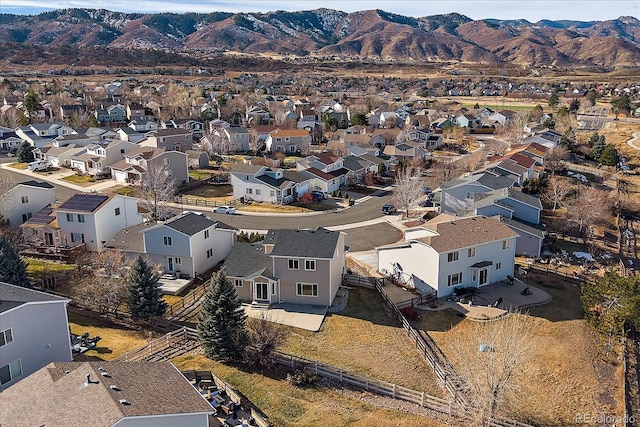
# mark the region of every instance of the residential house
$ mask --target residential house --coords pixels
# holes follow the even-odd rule
[[[440,135],[432,134],[428,136],[425,146],[426,149],[430,151],[436,150],[442,147],[443,145],[443,140],[442,135]]]
[[[225,261],[223,268],[229,278],[234,284],[239,298],[243,301],[261,304],[284,303],[323,306],[330,306],[342,281],[346,266],[346,254],[348,250],[344,244],[345,233],[320,228],[311,230],[295,230],[289,229],[269,230],[262,242],[252,244],[244,243],[236,244]]]
[[[488,120],[494,123],[498,123],[502,126],[508,126],[513,123],[517,116],[517,112],[510,110],[501,110],[488,116]]]
[[[3,426],[11,427],[24,426],[35,426],[60,427],[76,425],[88,425],[104,427],[137,427],[160,426],[189,427],[209,427],[209,417],[217,412],[211,405],[171,362],[144,362],[85,361],[79,362],[56,361],[47,365],[3,393],[3,401],[10,403],[3,410]]]
[[[286,204],[290,203],[303,194],[310,191],[310,179],[306,176],[294,171],[286,170],[279,168],[271,168],[263,166],[244,164],[234,166],[230,173],[233,190],[234,199],[239,200],[248,200],[278,204]]]
[[[12,187],[4,194],[0,208],[0,218],[7,220],[12,227],[17,227],[32,217],[44,207],[51,203],[55,202],[55,187],[47,182],[39,182],[31,180],[19,183]]]
[[[136,132],[143,133],[143,134],[148,132],[155,131],[159,129],[158,123],[153,120],[148,120],[144,118],[138,118],[130,121],[127,126],[132,129]]]
[[[386,275],[392,275],[398,280],[427,292],[435,291],[438,298],[445,297],[452,294],[457,287],[480,287],[504,280],[513,275],[517,233],[496,219],[479,216],[460,218],[442,214],[420,226],[405,230],[405,242],[398,244],[376,248],[379,272]]]
[[[138,212],[137,199],[132,197],[117,195],[89,194],[75,194],[56,209],[55,214],[57,225],[62,230],[61,242],[50,242],[57,246],[73,246],[73,244],[84,243],[89,250],[98,250],[103,248],[106,242],[110,241],[119,230],[142,222],[142,217]]]
[[[188,167],[192,169],[204,169],[209,167],[209,156],[206,152],[197,150],[189,150],[186,152],[188,159]]]
[[[383,148],[387,145],[391,145],[398,140],[402,130],[398,128],[393,129],[376,129],[371,135],[370,144],[379,148]]]
[[[146,138],[145,134],[137,131],[127,126],[120,128],[115,132],[117,132],[118,138],[122,140],[127,141],[134,143],[138,143]]]
[[[5,152],[10,152],[16,150],[22,144],[23,140],[18,136],[14,130],[0,126],[0,151]]]
[[[304,154],[308,152],[311,139],[309,132],[304,129],[277,129],[269,133],[269,135],[265,141],[266,150],[273,153],[278,152],[293,154]]]
[[[484,170],[496,174],[514,179],[516,181],[516,185],[521,186],[528,175],[528,169],[521,166],[516,162],[510,159],[505,159],[501,157],[498,157],[495,162],[490,163]]]
[[[552,130],[546,130],[531,137],[527,138],[523,141],[524,144],[537,143],[547,148],[548,149],[552,149],[556,147],[561,144],[562,138],[562,134],[556,131]]]
[[[463,114],[461,115],[460,115],[455,118],[455,122],[459,127],[474,128],[479,127],[480,125],[480,120],[477,118],[472,114]]]
[[[174,128],[179,129],[184,129],[189,131],[192,135],[192,142],[196,142],[200,140],[204,135],[204,124],[201,120],[197,119],[172,119],[162,123],[161,128],[166,129]]]
[[[400,125],[404,121],[398,115],[395,111],[384,111],[380,113],[379,118],[378,126],[384,128],[394,128]]]
[[[246,123],[257,124],[268,124],[270,121],[270,113],[262,108],[255,106],[247,108],[245,113],[245,117]]]
[[[517,181],[514,179],[486,171],[476,174],[468,174],[440,185],[440,212],[443,213],[457,214],[458,212],[471,207],[473,203],[476,194],[484,193],[503,188],[512,188]]]
[[[116,124],[125,123],[127,118],[126,109],[127,108],[120,104],[115,104],[95,110],[95,115],[98,121],[102,123],[112,123]]]
[[[107,247],[121,249],[130,259],[142,254],[151,262],[161,266],[166,273],[175,273],[181,277],[192,278],[199,274],[203,274],[214,268],[221,261],[227,257],[236,241],[236,229],[222,222],[212,220],[203,214],[191,212],[184,212],[162,223],[141,223],[121,230],[107,243]]]
[[[96,176],[103,175],[111,175],[111,171],[110,166],[123,159],[127,153],[139,148],[138,145],[130,142],[116,139],[88,145],[82,150],[70,157],[70,164],[72,168],[87,174]]]
[[[60,116],[63,120],[71,118],[75,115],[79,116],[88,114],[88,106],[81,104],[74,104],[70,105],[60,105]]]
[[[136,103],[129,103],[126,108],[126,118],[132,121],[141,120],[147,120],[146,109],[142,104]]]
[[[310,178],[311,189],[320,190],[326,192],[332,192],[338,190],[340,186],[346,184],[346,180],[349,172],[343,165],[343,159],[329,152],[323,152],[302,159],[297,162],[297,170],[306,176]]]
[[[384,154],[386,155],[395,157],[399,161],[407,160],[410,161],[416,159],[424,159],[428,155],[428,151],[424,148],[425,144],[420,142],[408,141],[398,143],[395,145],[388,145],[384,147]]]
[[[184,184],[189,182],[188,167],[188,154],[178,151],[168,151],[161,148],[143,147],[139,147],[124,154],[124,159],[114,164],[110,167],[113,178],[119,183],[126,183],[140,185],[142,182],[147,172],[151,167],[162,168],[166,168],[168,175],[178,184]]]
[[[172,150],[184,152],[193,149],[193,143],[190,131],[183,129],[159,129],[159,130],[147,133],[145,139],[139,142],[140,146],[159,148],[163,148],[167,150]]]
[[[346,178],[347,183],[354,182],[362,182],[364,178],[365,174],[369,173],[373,174],[377,174],[378,168],[378,164],[368,159],[352,155],[348,155],[343,160],[344,168],[348,171]]]
[[[407,141],[418,142],[424,144],[426,144],[429,136],[433,134],[432,130],[428,128],[413,128],[415,129],[410,129],[406,131],[405,136]]]
[[[76,131],[63,123],[51,123],[33,123],[29,125],[20,127],[16,129],[16,135],[24,141],[28,142],[34,147],[39,148],[51,143],[54,138],[61,136],[75,134]]]
[[[2,420],[3,426],[15,425],[9,421],[9,412],[13,410],[15,403],[9,390],[29,376],[53,361],[61,361],[68,362],[72,360],[72,353],[66,305],[71,301],[69,299],[5,283],[0,281],[0,391],[2,391]],[[24,412],[33,412],[36,405],[30,400],[30,408],[24,408]],[[40,393],[41,389],[36,385],[33,390]],[[42,425],[39,423],[27,425]]]
[[[430,116],[427,114],[412,114],[406,117],[404,124],[405,124],[405,128],[414,128],[418,129],[429,128],[431,123]]]

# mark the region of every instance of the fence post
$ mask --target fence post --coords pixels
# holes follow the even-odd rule
[[[423,408],[424,406],[424,392],[421,392],[421,402],[420,404]]]
[[[125,355],[125,361],[128,361],[128,352],[126,352]]]
[[[341,368],[339,371],[340,382],[341,381],[342,383],[343,379],[343,372]]]
[[[397,397],[396,396],[396,385],[394,382],[393,387],[393,398]]]
[[[293,355],[290,355],[290,359],[291,367],[294,368],[294,366]]]
[[[315,375],[319,374],[318,373],[318,363],[317,360],[314,364],[315,368]]]

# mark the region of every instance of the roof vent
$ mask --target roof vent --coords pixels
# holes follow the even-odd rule
[[[111,378],[111,375],[106,372],[101,372],[101,376],[108,378]]]
[[[121,391],[121,389],[115,385],[110,385],[110,389],[116,391]]]
[[[106,371],[105,368],[101,367],[98,368],[99,371],[104,371],[102,372]]]
[[[119,402],[121,404],[127,406],[132,405],[125,399],[120,399]]]

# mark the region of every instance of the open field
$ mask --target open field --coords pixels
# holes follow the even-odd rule
[[[446,397],[431,369],[401,328],[391,318],[383,301],[375,290],[357,288],[349,290],[349,302],[346,309],[339,313],[327,315],[320,331],[316,333],[292,328],[283,351],[325,363],[441,397]]]
[[[304,388],[291,385],[285,381],[285,373],[278,368],[265,373],[246,371],[215,362],[201,355],[186,355],[174,359],[173,362],[179,370],[209,370],[241,392],[268,416],[271,422],[283,427],[330,426],[345,426],[364,427],[375,426],[438,427],[445,425],[420,416],[407,414],[401,411],[384,409],[372,405],[363,401],[350,398],[331,389],[315,386]]]
[[[579,287],[550,274],[540,274],[532,273],[531,284],[547,284],[541,287],[554,298],[546,305],[528,308],[528,314],[517,314],[517,316],[526,316],[526,321],[530,324],[534,343],[530,358],[521,373],[526,380],[517,395],[517,406],[509,408],[510,415],[524,421],[538,425],[553,426],[566,426],[575,425],[575,415],[586,413],[616,414],[619,410],[618,402],[621,397],[620,384],[620,367],[602,362],[596,337],[584,320]],[[453,353],[453,341],[458,338],[473,342],[470,335],[471,321],[463,319],[450,309],[444,312],[426,313],[419,319],[419,327],[428,331],[449,358]]]
[[[127,352],[145,345],[149,339],[149,335],[141,331],[130,329],[125,329],[120,325],[114,325],[108,324],[104,319],[94,319],[69,311],[69,323],[72,333],[80,335],[88,331],[90,337],[99,336],[102,338],[97,344],[95,348],[74,359],[77,360],[111,360],[119,356],[123,355]]]

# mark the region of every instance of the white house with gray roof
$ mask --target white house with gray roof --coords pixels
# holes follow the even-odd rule
[[[405,230],[405,242],[398,244],[376,248],[379,272],[386,275],[392,275],[401,281],[422,290],[436,292],[437,297],[445,297],[453,293],[456,287],[479,287],[507,279],[507,276],[513,276],[516,240],[518,234],[496,219],[480,216],[461,218],[446,214],[442,214],[420,226]]]
[[[202,214],[191,212],[185,212],[168,220],[163,223],[153,224],[144,223],[125,228],[116,234],[108,243],[108,247],[121,249],[127,256],[134,257],[140,254],[145,255],[150,262],[161,266],[166,273],[175,273],[182,277],[193,278],[197,274],[203,274],[211,269],[227,257],[236,241],[237,229],[219,221],[215,221]]]
[[[47,182],[39,182],[31,180],[19,183],[14,186],[5,193],[0,204],[0,217],[6,219],[12,227],[17,227],[24,223],[49,204],[55,202],[55,190],[54,186]]]
[[[310,190],[309,178],[295,171],[278,168],[272,168],[265,166],[240,164],[234,166],[230,173],[234,197],[237,201],[241,199],[278,204],[288,204]]]
[[[243,301],[260,304],[272,304],[285,303],[330,306],[342,281],[345,270],[347,249],[344,244],[345,233],[319,228],[310,230],[294,230],[286,229],[269,231],[262,242],[252,244],[242,243],[235,245],[222,267],[234,284],[239,297]]]
[[[440,212],[455,214],[465,209],[472,207],[476,194],[480,194],[503,188],[512,188],[515,184],[517,180],[486,171],[478,174],[468,174],[456,179],[441,184],[440,189]]]
[[[5,393],[7,388],[54,361],[72,361],[72,352],[66,306],[71,300],[37,291],[0,282],[0,391],[3,391],[3,425],[9,425],[6,416],[6,410],[13,405]]]

